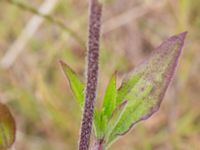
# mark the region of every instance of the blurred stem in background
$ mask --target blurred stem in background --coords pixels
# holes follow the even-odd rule
[[[48,0],[43,3],[38,10],[35,8],[25,3],[14,0],[6,0],[6,2],[8,2],[13,5],[14,5],[23,10],[29,11],[30,12],[37,15],[32,17],[19,37],[14,43],[2,59],[1,64],[4,68],[9,68],[14,63],[16,59],[23,50],[26,44],[36,31],[43,21],[44,20],[46,20],[53,24],[54,24],[60,28],[67,33],[77,41],[81,47],[85,49],[85,43],[81,37],[74,31],[72,29],[65,25],[65,23],[49,15],[49,14],[55,7],[59,1],[57,0]]]
[[[6,1],[14,5],[15,5],[23,10],[26,10],[41,17],[45,19],[51,23],[56,25],[69,34],[83,47],[85,47],[85,41],[80,37],[79,37],[78,33],[77,33],[70,28],[66,25],[65,24],[64,22],[55,18],[50,15],[43,13],[40,11],[39,11],[33,7],[27,4],[14,0],[8,0]],[[45,3],[49,3],[51,2],[45,1]],[[54,1],[52,0],[49,1],[53,1],[51,3]]]

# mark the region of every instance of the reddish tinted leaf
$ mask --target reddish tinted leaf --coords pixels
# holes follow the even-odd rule
[[[129,76],[129,78],[133,78],[135,76],[140,78],[132,88],[126,91],[128,91],[127,95],[123,95],[124,99],[129,101],[126,106],[120,115],[111,133],[108,142],[109,145],[113,140],[115,140],[118,135],[122,135],[129,131],[133,125],[140,121],[148,118],[157,111],[159,107],[167,88],[174,73],[183,45],[186,34],[186,32],[177,35],[172,37],[163,42],[153,53],[147,60],[136,68]],[[130,80],[125,80],[128,82]]]

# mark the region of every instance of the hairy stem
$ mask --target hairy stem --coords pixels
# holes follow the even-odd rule
[[[94,108],[94,104],[96,96],[96,92],[98,75],[98,68],[99,48],[100,31],[101,21],[101,17],[102,7],[98,0],[90,0],[89,15],[89,33],[88,44],[88,48],[87,61],[88,59],[87,66],[87,81],[85,93],[85,102],[83,115],[82,120],[80,137],[79,142],[79,150],[87,150],[89,149],[91,130],[92,132],[92,125]]]

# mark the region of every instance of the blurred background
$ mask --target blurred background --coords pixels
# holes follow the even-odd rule
[[[64,76],[58,63],[58,60],[62,59],[77,72],[84,82],[85,57],[86,53],[88,10],[88,2],[83,0],[0,0],[0,101],[6,103],[11,110],[17,123],[17,137],[15,145],[16,150],[75,150],[77,146],[81,116],[81,112],[70,90],[69,85]],[[160,44],[165,39],[170,36],[184,31],[188,31],[188,35],[185,43],[184,49],[174,78],[166,94],[160,110],[148,120],[140,123],[129,133],[114,144],[110,149],[117,150],[200,150],[200,50],[199,46],[200,40],[200,0],[109,0],[104,6],[102,35],[100,57],[100,65],[97,104],[101,104],[103,94],[109,79],[113,72],[118,71],[118,85],[126,73],[130,71],[150,54],[152,50]]]

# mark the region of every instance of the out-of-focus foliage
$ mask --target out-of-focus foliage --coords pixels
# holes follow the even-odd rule
[[[97,106],[101,106],[105,88],[112,74],[115,70],[119,70],[119,86],[123,75],[131,70],[145,58],[151,51],[157,45],[167,37],[183,31],[188,31],[188,35],[176,75],[165,97],[165,99],[160,111],[149,120],[140,124],[131,132],[118,142],[116,142],[110,149],[117,150],[150,150],[148,149],[158,150],[162,149],[166,150],[173,149],[196,150],[200,149],[199,139],[200,141],[200,112],[199,108],[200,86],[200,58],[199,44],[200,34],[200,19],[199,0],[162,0],[158,1],[152,0],[112,0],[104,6],[104,12],[100,60],[100,67],[99,84],[97,102]],[[17,59],[10,69],[0,69],[0,98],[6,102],[12,110],[16,119],[18,130],[17,134],[16,149],[25,150],[75,150],[77,143],[81,117],[80,112],[80,108],[75,101],[69,87],[66,83],[58,63],[60,59],[66,61],[78,73],[80,77],[84,77],[84,67],[86,51],[76,41],[54,24],[44,21],[37,31],[27,44],[24,50]],[[0,1],[0,61],[23,30],[33,14],[23,10],[7,2]],[[57,5],[51,16],[64,21],[66,25],[78,33],[83,40],[87,41],[87,7],[88,9],[87,1],[81,0],[60,0]],[[43,1],[41,0],[16,0],[27,3],[35,8],[39,8]]]
[[[12,146],[13,142],[14,143],[16,131],[16,127],[15,122],[7,106],[1,103],[0,104],[0,149],[2,150],[7,149]]]

